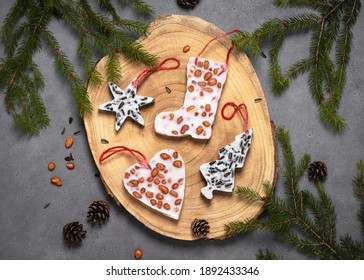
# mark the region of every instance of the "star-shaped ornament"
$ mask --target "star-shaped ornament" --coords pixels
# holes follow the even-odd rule
[[[134,84],[135,78],[128,86],[125,90],[120,89],[117,85],[112,82],[109,82],[109,87],[114,98],[114,100],[105,103],[100,105],[98,109],[106,111],[111,111],[116,113],[116,117],[115,128],[117,132],[127,118],[130,117],[144,127],[144,120],[140,112],[139,108],[148,104],[153,103],[155,99],[150,97],[142,96],[137,96],[137,89]]]

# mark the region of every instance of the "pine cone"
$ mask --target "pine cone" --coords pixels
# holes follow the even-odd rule
[[[310,180],[319,181],[324,181],[327,176],[327,167],[325,163],[320,161],[316,161],[312,163],[311,163],[308,168],[308,177]]]
[[[101,224],[105,221],[110,217],[110,209],[109,205],[106,201],[102,200],[98,200],[100,201],[95,201],[89,205],[88,212],[87,218],[94,224],[97,221]]]
[[[181,7],[186,8],[193,8],[198,4],[199,0],[177,0],[177,2]]]
[[[203,219],[196,219],[192,222],[191,227],[191,228],[193,232],[195,235],[199,236],[201,235],[206,236],[209,231],[210,227],[207,221]]]
[[[83,241],[81,240],[84,239],[87,232],[86,230],[83,230],[83,225],[76,221],[77,222],[73,222],[66,224],[63,228],[63,236],[65,241],[75,244],[79,244]]]

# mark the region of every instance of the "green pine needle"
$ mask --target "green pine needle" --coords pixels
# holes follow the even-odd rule
[[[261,195],[247,187],[238,187],[236,191],[242,199],[246,199],[255,203],[259,203],[264,202],[264,208],[267,215],[262,219],[247,219],[243,221],[231,221],[225,225],[226,234],[230,235],[258,230],[268,230],[273,232],[279,236],[282,240],[301,250],[307,254],[320,259],[364,259],[364,238],[359,241],[355,241],[349,236],[337,236],[336,227],[336,212],[332,201],[325,190],[324,185],[320,182],[316,182],[314,186],[306,188],[302,190],[298,185],[299,180],[303,175],[310,161],[310,156],[305,154],[300,161],[296,163],[292,147],[290,141],[289,132],[283,127],[277,127],[277,137],[283,150],[284,160],[284,166],[282,173],[285,179],[284,187],[286,195],[284,199],[276,197],[273,193],[270,183],[264,182],[263,187],[266,193],[264,200]],[[358,213],[358,219],[361,225],[362,237],[364,237],[364,164],[362,160],[357,163],[358,169],[357,174],[353,181],[354,191],[355,195],[360,202],[361,207]],[[259,251],[257,259],[269,259],[275,255],[270,255],[268,250],[267,252]]]
[[[256,255],[256,259],[259,260],[277,260],[279,259],[272,251],[268,250],[262,251],[264,250],[259,250],[258,254]]]
[[[271,19],[265,22],[253,32],[244,31],[232,36],[233,45],[239,50],[246,51],[258,56],[261,47],[265,42],[270,42],[269,63],[270,75],[274,92],[281,93],[289,87],[290,81],[302,74],[308,72],[309,76],[308,83],[312,97],[316,100],[319,107],[319,113],[324,125],[340,133],[346,126],[344,118],[338,113],[339,105],[345,84],[347,67],[350,57],[350,51],[353,38],[352,29],[356,21],[361,8],[361,0],[344,0],[340,1],[318,0],[274,0],[275,5],[282,8],[289,7],[295,7],[310,8],[318,13],[305,13],[286,19]],[[282,67],[279,58],[279,52],[284,41],[290,32],[298,32],[311,30],[311,40],[309,57],[301,59],[292,65],[286,73],[282,73]],[[330,55],[335,45],[335,58],[331,59]]]
[[[107,78],[116,81],[122,77],[118,59],[121,54],[130,59],[142,62],[148,66],[155,66],[158,57],[147,52],[142,45],[133,38],[134,35],[146,35],[148,25],[142,22],[121,18],[116,11],[113,0],[98,0],[97,4],[104,13],[97,12],[89,4],[87,0],[47,0],[37,1],[17,0],[12,6],[4,20],[0,34],[5,43],[5,57],[0,59],[0,90],[4,90],[6,110],[13,115],[15,125],[20,129],[30,134],[38,133],[40,129],[47,126],[50,122],[41,94],[44,87],[43,75],[33,60],[34,55],[42,50],[45,45],[53,52],[56,67],[58,71],[68,82],[81,117],[88,113],[92,112],[92,106],[85,86],[66,53],[63,52],[62,47],[47,27],[53,17],[65,22],[79,35],[79,43],[77,47],[77,55],[85,62],[84,71],[88,85],[98,85],[103,81],[102,76],[95,68],[95,48],[110,58],[106,67]],[[154,12],[153,8],[141,0],[121,1],[123,5],[130,5],[139,15],[148,16]]]

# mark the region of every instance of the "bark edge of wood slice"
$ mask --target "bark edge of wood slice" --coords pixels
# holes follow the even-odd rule
[[[219,149],[234,141],[236,135],[243,131],[243,120],[237,115],[230,121],[224,120],[221,116],[222,105],[233,100],[236,104],[245,103],[249,111],[249,126],[253,128],[253,140],[243,168],[235,171],[235,186],[247,186],[264,195],[262,183],[267,180],[274,184],[277,172],[276,143],[274,125],[271,125],[267,103],[256,73],[248,58],[244,53],[233,52],[230,57],[228,74],[219,104],[211,138],[206,141],[197,141],[191,138],[176,139],[157,135],[154,130],[154,117],[162,111],[176,110],[182,106],[186,90],[186,67],[189,57],[196,56],[209,40],[224,32],[212,24],[198,17],[181,15],[161,15],[150,23],[149,35],[140,39],[146,50],[158,56],[161,60],[168,57],[178,57],[182,65],[176,70],[153,72],[138,88],[138,95],[155,97],[155,104],[140,109],[146,125],[142,127],[128,118],[119,131],[115,132],[115,114],[97,110],[99,105],[113,99],[108,87],[105,71],[107,57],[101,58],[96,67],[105,79],[100,86],[88,86],[88,90],[93,107],[93,113],[84,117],[85,127],[90,148],[103,182],[108,193],[131,214],[148,228],[165,236],[182,240],[195,240],[200,238],[213,239],[224,239],[228,237],[225,231],[225,224],[234,221],[257,217],[263,211],[263,204],[244,200],[235,193],[214,192],[214,198],[210,201],[200,196],[200,191],[206,184],[199,170],[201,164],[218,158]],[[186,184],[184,205],[178,222],[156,212],[135,199],[124,188],[122,180],[126,169],[136,162],[128,153],[117,154],[100,165],[99,160],[102,151],[115,145],[122,145],[141,151],[149,159],[162,149],[168,148],[177,150],[184,158],[186,169]],[[146,66],[120,56],[123,78],[119,81],[113,81],[124,89]],[[202,57],[224,62],[231,43],[229,39],[223,38],[210,44]],[[195,218],[209,221],[210,231],[206,236],[196,236],[192,233],[191,224]],[[183,49],[187,44],[191,49],[185,54]],[[107,139],[110,144],[102,144],[100,139]],[[166,86],[170,89],[170,93],[166,92]],[[254,102],[259,98],[262,102]]]

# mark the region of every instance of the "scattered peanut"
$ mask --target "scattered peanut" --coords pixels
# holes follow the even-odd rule
[[[217,80],[214,78],[212,80],[211,78],[208,82],[208,85],[213,86],[217,84]]]
[[[160,153],[162,154],[160,155],[163,160],[167,160],[171,158],[168,154],[164,153]]]
[[[200,77],[202,75],[202,71],[200,70],[196,70],[195,75],[196,77]]]
[[[211,125],[209,121],[203,121],[203,125],[206,127],[209,127]]]
[[[177,160],[173,162],[173,166],[178,167],[176,168],[181,168],[182,166],[182,161],[178,160]]]
[[[74,141],[72,136],[68,136],[65,141],[65,147],[68,149],[72,147]]]
[[[197,135],[200,135],[203,131],[203,130],[202,126],[198,126],[196,130]]]
[[[56,166],[55,163],[51,162],[49,162],[48,165],[48,170],[51,171],[55,170]]]
[[[183,117],[181,115],[177,120],[177,124],[179,124],[183,121]]]
[[[166,186],[160,185],[158,187],[160,191],[164,194],[168,194],[168,188]]]
[[[140,193],[136,191],[133,192],[134,197],[138,198],[139,199],[143,198],[142,197]]]
[[[75,164],[71,162],[67,162],[66,165],[66,167],[70,170],[74,169],[75,168]]]
[[[164,170],[165,169],[165,165],[161,163],[157,163],[156,166],[159,170]]]
[[[168,203],[166,203],[162,206],[167,210],[170,210],[171,207],[170,206]]]
[[[62,180],[58,177],[52,177],[50,180],[52,184],[59,186],[59,187],[62,186]]]
[[[204,68],[207,69],[209,68],[209,61],[205,60],[204,63]]]
[[[194,86],[192,85],[191,84],[188,88],[189,91],[192,92],[194,91]]]
[[[175,197],[178,197],[178,193],[176,191],[172,190],[171,189],[169,193],[171,193],[169,194]]]
[[[205,107],[206,112],[209,112],[211,109],[211,105],[209,104],[208,103]]]
[[[134,187],[137,187],[139,183],[139,181],[137,180],[133,180],[129,181],[129,184]]]
[[[179,199],[175,200],[175,205],[180,205],[182,201],[182,199]]]
[[[172,186],[172,189],[176,189],[180,186],[179,185],[178,183],[174,183]]]
[[[181,129],[181,134],[185,134],[185,132],[189,129],[189,125],[183,125]]]
[[[159,172],[157,168],[153,168],[152,172],[151,173],[152,178],[153,177],[157,176],[158,172]]]
[[[183,47],[183,53],[186,53],[190,51],[190,47],[191,46],[187,45]]]
[[[174,152],[173,154],[173,158],[176,159],[178,158],[178,152]]]
[[[207,72],[204,76],[204,80],[207,81],[211,79],[212,77],[212,73],[211,72]]]
[[[142,249],[139,248],[134,251],[134,255],[135,259],[141,259],[143,254],[143,253]]]

